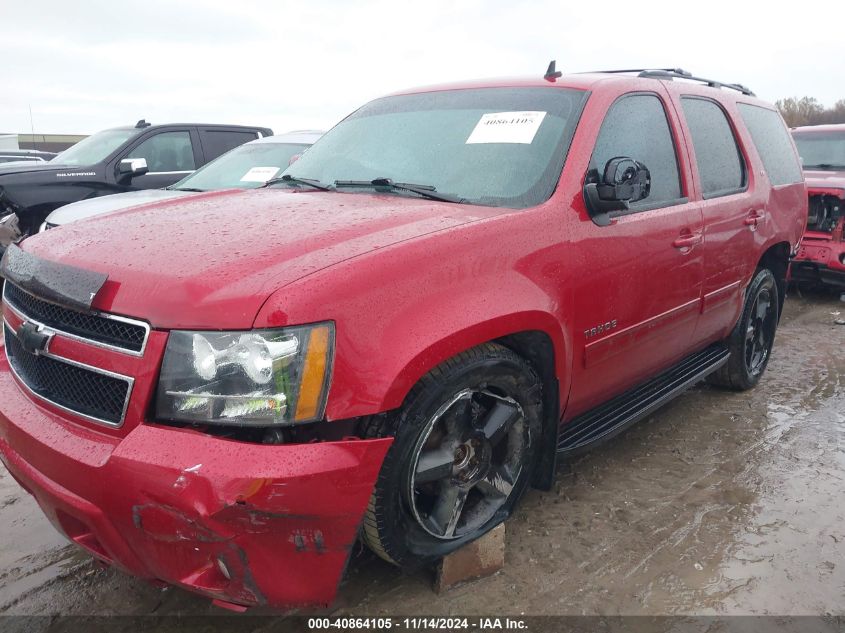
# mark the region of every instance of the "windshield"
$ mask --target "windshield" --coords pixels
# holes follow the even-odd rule
[[[568,148],[587,93],[579,90],[552,88],[488,88],[445,91],[388,97],[369,103],[339,123],[284,173],[299,178],[315,179],[327,185],[339,181],[369,181],[379,178],[390,178],[393,182],[432,186],[438,193],[454,195],[470,203],[523,209],[541,203],[550,197],[558,181]],[[342,192],[367,191],[371,190],[338,187]]]
[[[804,169],[845,169],[845,131],[840,132],[815,133],[794,133],[794,138]]]
[[[309,146],[305,144],[264,142],[242,145],[221,156],[169,188],[171,189],[212,190],[231,188],[255,188],[263,185],[269,180],[288,167],[292,157],[305,151]]]
[[[86,166],[100,163],[125,142],[143,130],[137,129],[113,129],[101,131],[80,141],[66,150],[60,153],[50,161],[58,164]]]

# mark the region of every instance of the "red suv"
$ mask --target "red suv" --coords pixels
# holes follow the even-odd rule
[[[733,390],[754,387],[767,365],[783,300],[788,260],[798,245],[807,214],[807,198],[796,149],[779,114],[743,86],[700,80],[676,70],[560,75],[551,70],[543,77],[430,87],[376,99],[349,116],[264,189],[218,191],[139,207],[40,234],[9,250],[3,260],[5,356],[0,363],[0,456],[11,473],[37,500],[56,527],[99,559],[137,575],[182,586],[230,605],[289,605],[330,603],[358,534],[382,557],[406,568],[429,563],[481,535],[508,517],[527,486],[550,487],[557,463],[617,433],[705,376]]]
[[[802,159],[809,198],[809,211],[806,229],[799,251],[790,267],[792,279],[819,282],[845,289],[845,124],[812,126],[795,128],[792,134]]]

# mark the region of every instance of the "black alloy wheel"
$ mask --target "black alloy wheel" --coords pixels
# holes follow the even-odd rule
[[[425,375],[406,397],[404,405],[391,415],[370,417],[362,425],[363,437],[394,436],[382,466],[364,519],[363,536],[368,546],[384,559],[409,569],[430,563],[486,533],[507,518],[526,489],[533,473],[542,424],[542,384],[530,363],[509,349],[489,342],[449,359]]]

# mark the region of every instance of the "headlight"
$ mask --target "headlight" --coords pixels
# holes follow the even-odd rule
[[[174,331],[170,333],[164,357],[158,391],[156,412],[159,419],[246,426],[270,426],[295,424],[320,419],[324,412],[333,356],[334,334],[333,324],[327,323],[303,327],[235,332]]]

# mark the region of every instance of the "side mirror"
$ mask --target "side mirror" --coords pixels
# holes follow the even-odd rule
[[[149,171],[146,160],[145,158],[127,158],[121,160],[118,165],[118,174],[123,178],[131,178],[145,174]]]
[[[627,157],[614,157],[607,162],[599,182],[591,182],[584,185],[584,195],[588,210],[594,222],[600,226],[610,225],[612,212],[627,210],[630,204],[647,198],[650,192],[650,173],[647,167],[639,162]]]

